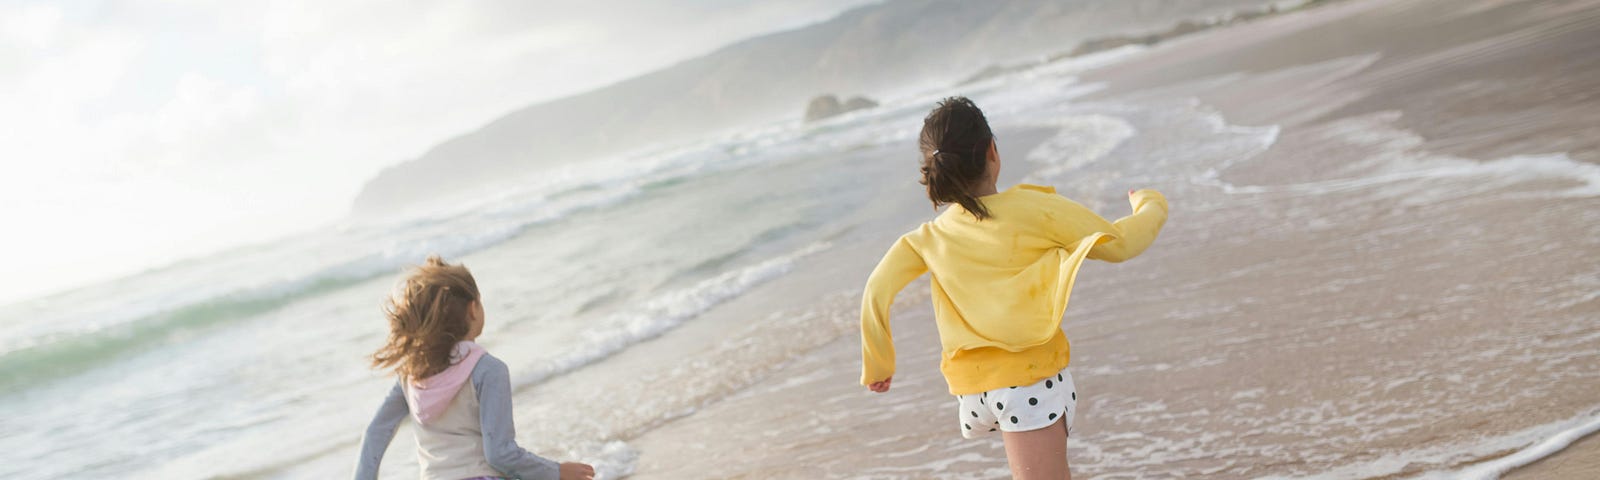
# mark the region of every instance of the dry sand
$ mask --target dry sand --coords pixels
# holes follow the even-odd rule
[[[1235,125],[1281,126],[1271,148],[1223,171],[1214,185],[1160,184],[1174,202],[1172,221],[1150,253],[1125,265],[1088,265],[1065,320],[1083,406],[1070,451],[1075,473],[1084,478],[1249,478],[1265,476],[1406,477],[1507,455],[1575,420],[1600,415],[1600,198],[1564,171],[1590,172],[1600,154],[1600,1],[1346,1],[1176,40],[1085,79],[1110,84],[1086,104],[1174,106],[1196,97]],[[999,441],[966,441],[956,431],[953,402],[936,370],[937,348],[924,281],[902,292],[893,317],[901,364],[892,393],[873,396],[854,383],[859,367],[858,340],[850,333],[790,361],[756,386],[628,441],[642,452],[635,478],[998,478],[1007,475]],[[1600,478],[1594,437],[1514,474],[1512,478]],[[1148,146],[1167,131],[1162,115],[1145,114],[1140,134],[1111,156],[1165,159]],[[1074,189],[1093,202],[1128,185],[1086,172]],[[860,283],[861,270],[838,282]]]

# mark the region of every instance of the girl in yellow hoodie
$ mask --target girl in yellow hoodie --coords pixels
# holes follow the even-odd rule
[[[917,277],[930,272],[935,319],[942,344],[941,370],[958,404],[962,435],[973,438],[1000,431],[1015,479],[1070,479],[1066,453],[1077,397],[1068,368],[1071,347],[1060,325],[1077,272],[1085,258],[1119,263],[1138,255],[1152,243],[1167,218],[1167,202],[1159,192],[1147,189],[1128,191],[1133,213],[1112,223],[1048,187],[1023,184],[998,192],[996,184],[1001,163],[992,132],[981,110],[965,97],[943,99],[925,119],[920,139],[922,181],[934,206],[951,205],[941,215],[899,238],[876,267],[865,286],[861,319],[863,368],[861,383],[879,394],[890,390],[895,363],[888,312],[896,294]]]

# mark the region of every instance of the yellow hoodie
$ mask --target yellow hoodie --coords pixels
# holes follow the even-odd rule
[[[1137,256],[1153,242],[1167,217],[1168,205],[1161,193],[1144,188],[1130,196],[1133,213],[1112,223],[1080,204],[1056,194],[1053,187],[1022,184],[979,199],[993,216],[980,221],[959,205],[952,205],[941,215],[899,238],[872,272],[865,289],[862,311],[863,386],[883,380],[894,374],[895,360],[888,312],[896,294],[922,273],[932,272],[931,286],[935,318],[942,345],[941,369],[953,395],[964,395],[1012,386],[1027,385],[1057,373],[1069,363],[1070,346],[1060,326],[1077,271],[1086,257],[1117,263]]]

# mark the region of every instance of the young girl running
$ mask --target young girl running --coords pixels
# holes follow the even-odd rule
[[[1068,368],[1070,347],[1060,324],[1077,271],[1086,257],[1117,263],[1138,255],[1152,243],[1167,217],[1167,202],[1160,193],[1148,189],[1128,191],[1133,213],[1112,223],[1045,186],[1021,185],[997,192],[996,184],[1001,163],[992,132],[981,110],[965,97],[943,99],[925,119],[920,138],[922,181],[935,208],[950,203],[948,210],[899,238],[872,272],[865,289],[862,311],[863,384],[879,394],[890,390],[895,363],[888,312],[896,294],[921,274],[930,272],[934,314],[942,345],[941,370],[960,407],[958,427],[967,439],[1000,431],[1014,478],[1021,479],[1071,479],[1065,450],[1078,398]]]
[[[483,331],[484,311],[475,279],[464,266],[446,264],[437,256],[430,256],[424,265],[418,266],[384,307],[391,328],[387,343],[372,356],[374,367],[392,369],[399,377],[364,433],[355,479],[376,479],[380,462],[398,426],[408,415],[415,420],[418,458],[424,480],[488,480],[506,478],[533,480],[588,480],[595,474],[591,466],[579,463],[555,463],[520,448],[515,440],[508,366],[472,341]]]

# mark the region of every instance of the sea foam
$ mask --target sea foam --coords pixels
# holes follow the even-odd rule
[[[1559,452],[1575,441],[1600,430],[1600,411],[1592,411],[1570,419],[1537,426],[1502,435],[1489,436],[1472,443],[1445,445],[1387,454],[1375,460],[1344,466],[1314,475],[1291,477],[1275,476],[1261,477],[1265,480],[1285,480],[1291,478],[1305,480],[1342,480],[1393,476],[1417,465],[1431,465],[1444,468],[1465,463],[1470,465],[1456,469],[1436,470],[1410,477],[1419,480],[1492,480],[1515,468],[1524,466]],[[1494,457],[1488,460],[1477,461],[1487,457]]]

